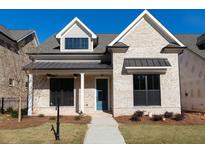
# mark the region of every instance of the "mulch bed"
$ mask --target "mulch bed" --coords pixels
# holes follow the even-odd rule
[[[0,119],[0,129],[12,129],[25,128],[38,126],[48,122],[54,123],[56,122],[55,117],[47,117],[49,116],[41,117],[34,116],[32,117],[23,117],[21,122],[19,124],[17,118],[13,118],[9,115],[2,115],[5,116],[1,121]],[[81,124],[86,124],[90,123],[91,119],[91,117],[89,116],[83,116],[80,120],[76,120],[75,117],[75,116],[61,116],[60,118],[60,122],[63,123]]]
[[[164,121],[155,121],[151,120],[148,116],[143,116],[140,121],[132,121],[130,120],[131,116],[123,116],[115,117],[116,121],[120,123],[133,124],[157,124],[174,125],[186,125],[201,124],[205,124],[205,115],[200,113],[185,113],[185,118],[183,120],[179,121],[177,121],[173,119],[167,119]]]

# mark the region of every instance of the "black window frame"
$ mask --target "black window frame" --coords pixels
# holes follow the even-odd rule
[[[160,78],[160,74],[134,74],[133,77],[133,105],[136,106],[161,106],[161,93]],[[145,89],[135,89],[136,87],[135,82],[136,82],[135,78],[140,76],[145,78]],[[151,91],[157,92],[158,93],[155,93],[159,95],[158,102],[153,104],[154,103],[149,103],[149,98],[148,94],[149,95]],[[135,102],[137,99],[135,93],[136,91],[141,92],[142,92],[141,99],[145,99],[143,103],[142,104]],[[153,82],[154,82],[153,76],[157,76],[158,80],[158,84],[156,86]],[[147,80],[149,79],[147,78],[149,78],[152,77],[152,83],[152,87],[148,86],[148,82],[151,82]],[[143,98],[143,92],[145,96]],[[138,87],[140,87],[139,85]],[[151,94],[153,94],[152,92]]]
[[[89,47],[89,39],[85,37],[74,38],[68,37],[66,39],[65,37],[65,42],[64,47],[66,50],[75,49],[88,49]]]
[[[49,105],[51,106],[55,106],[58,104],[52,103],[53,95],[52,97],[53,93],[51,88],[51,84],[52,80],[58,80],[58,82],[60,82],[59,88],[61,89],[60,95],[61,99],[60,106],[70,107],[74,107],[74,80],[75,82],[74,78],[54,78],[50,78],[49,84],[50,82],[50,89],[49,87],[50,91],[50,101]],[[73,81],[72,90],[73,88],[72,93],[72,95],[71,102],[68,102],[68,104],[66,104],[63,102],[64,98],[65,91],[63,91],[64,85],[66,83],[62,83],[62,81],[67,80],[69,80],[70,79]]]

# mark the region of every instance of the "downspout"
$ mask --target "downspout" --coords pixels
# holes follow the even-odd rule
[[[180,68],[179,55],[183,54],[184,50],[182,50],[178,55],[178,63],[179,77],[179,84],[180,96],[180,100],[181,114],[182,112],[182,101],[181,96],[182,98],[181,84],[181,73],[180,75],[181,71],[180,72],[181,69]]]

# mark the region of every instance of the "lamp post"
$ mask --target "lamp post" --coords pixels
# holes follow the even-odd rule
[[[59,98],[56,105],[57,113],[56,126],[56,131],[53,125],[52,126],[51,131],[53,131],[55,138],[55,140],[60,140],[60,119],[59,121],[60,117],[59,113],[60,115],[59,110],[60,103]]]
[[[59,117],[60,119],[59,110],[59,105],[60,107],[59,102],[58,100],[57,107],[57,115],[56,128],[56,140],[60,140],[60,128],[59,130],[60,126],[60,124]]]

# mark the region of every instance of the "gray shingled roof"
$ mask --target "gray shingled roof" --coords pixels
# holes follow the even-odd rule
[[[122,42],[117,42],[111,47],[118,47],[116,48],[120,47],[121,49],[121,47],[126,48],[130,47],[129,46]]]
[[[11,39],[15,41],[21,40],[20,39],[25,37],[27,35],[33,32],[33,30],[10,30],[5,27],[0,25],[0,32],[2,33]]]
[[[30,52],[31,53],[49,53],[47,54],[52,53],[60,53],[60,47],[59,43],[55,37],[55,35],[54,35],[51,37],[45,42],[39,46],[35,49]],[[107,45],[118,35],[116,34],[97,34],[98,38],[98,44],[94,49],[94,53],[104,53]]]
[[[124,62],[124,67],[164,67],[171,66],[168,60],[169,59],[163,58],[127,58],[129,59],[125,59]]]
[[[79,69],[112,69],[112,66],[110,65],[98,63],[77,63],[61,62],[32,62],[23,67],[24,70],[71,70],[76,69],[74,70]]]
[[[196,42],[197,44],[197,39],[200,35],[201,37],[201,34],[179,34],[175,35],[185,46],[198,55],[205,59],[205,50],[201,50],[197,47]]]

